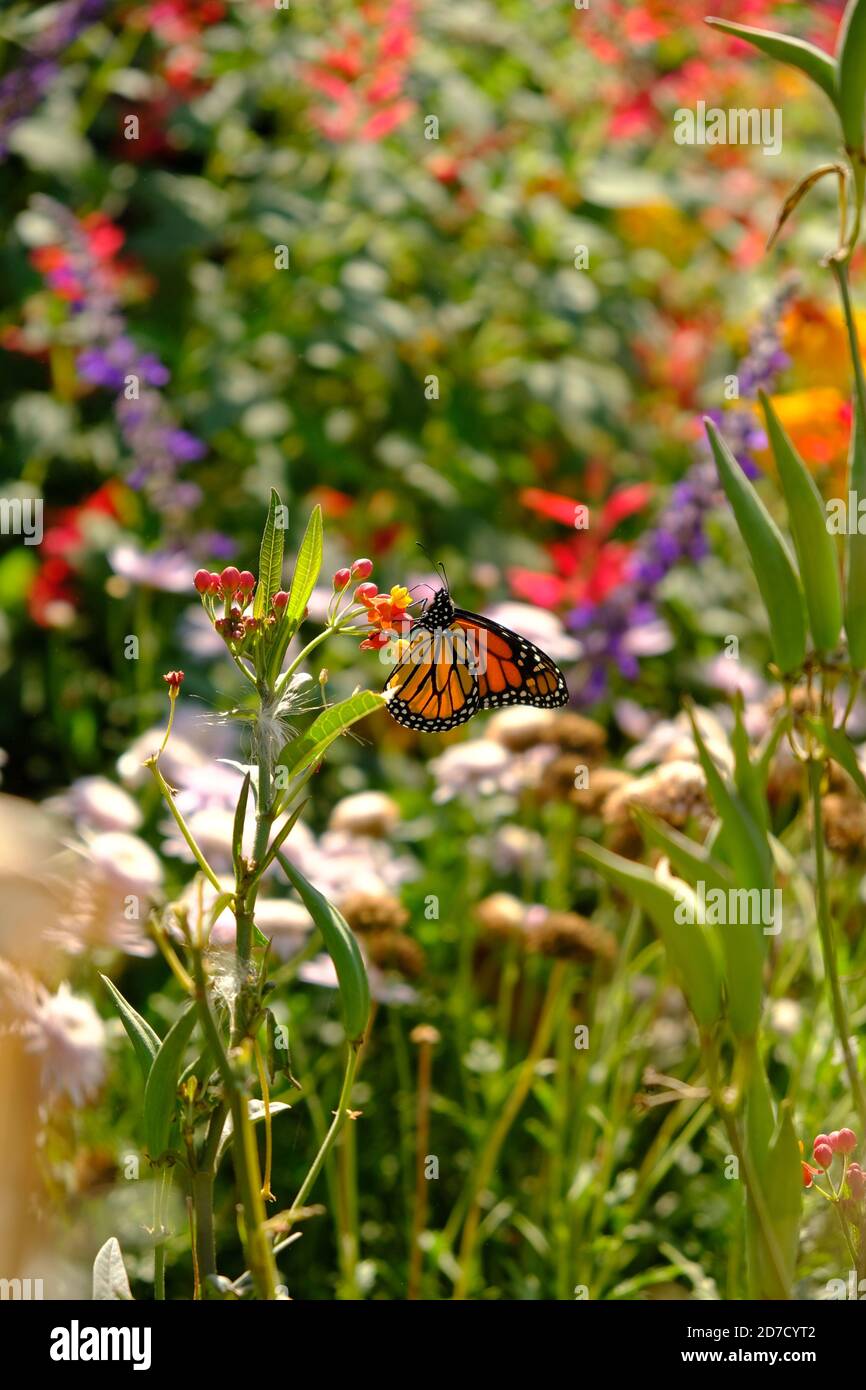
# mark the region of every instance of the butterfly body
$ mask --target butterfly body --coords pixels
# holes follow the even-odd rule
[[[455,606],[446,587],[439,589],[411,630],[406,654],[391,672],[385,688],[389,712],[399,724],[425,732],[440,732],[468,721],[477,711],[521,704],[545,708],[562,707],[569,699],[565,678],[550,658],[530,641],[489,619]]]

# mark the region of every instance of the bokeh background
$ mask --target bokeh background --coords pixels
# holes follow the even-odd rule
[[[431,580],[431,557],[444,561],[455,598],[537,639],[566,670],[573,703],[560,719],[478,721],[447,736],[418,736],[377,715],[339,743],[317,781],[296,851],[366,939],[381,1001],[354,1098],[363,1115],[329,1169],[323,1205],[282,1268],[293,1296],[405,1298],[409,1279],[420,1058],[432,1048],[429,1153],[437,1156],[416,1295],[448,1297],[471,1163],[529,1055],[556,954],[569,956],[547,1050],[485,1196],[481,1297],[543,1297],[736,1296],[742,1276],[735,1193],[717,1179],[719,1139],[701,1098],[647,1099],[646,1071],[688,1079],[696,1064],[691,1026],[654,946],[622,904],[598,914],[598,884],[574,865],[573,834],[601,825],[621,849],[631,833],[614,793],[677,753],[679,699],[689,691],[722,729],[732,684],[745,689],[756,735],[768,715],[766,635],[754,586],[702,446],[701,415],[721,416],[738,455],[757,475],[768,466],[753,400],[764,385],[823,487],[841,487],[850,423],[844,332],[818,258],[835,243],[834,189],[820,184],[774,251],[764,249],[781,201],[799,177],[836,153],[830,112],[800,78],[706,27],[696,0],[597,3],[581,11],[560,0],[390,0],[275,7],[271,0],[69,0],[64,4],[7,3],[0,18],[0,493],[45,502],[42,544],[0,536],[0,741],[4,792],[63,817],[22,832],[16,803],[6,801],[9,884],[20,891],[25,842],[38,880],[40,834],[73,835],[91,896],[58,961],[33,963],[32,1039],[53,1022],[71,1061],[42,1083],[50,1116],[26,1182],[53,1242],[52,1289],[80,1289],[100,1236],[119,1234],[137,1295],[149,1297],[146,1173],[132,1183],[124,1165],[138,1151],[139,1083],[95,971],[107,970],[162,1026],[179,1005],[143,930],[94,913],[101,873],[123,877],[156,903],[183,892],[192,870],[139,765],[166,710],[163,671],[185,670],[171,775],[212,854],[225,854],[237,776],[243,741],[224,714],[238,697],[231,671],[190,583],[199,565],[253,567],[270,487],[291,507],[290,552],[316,502],[324,509],[326,562],[310,620],[320,619],[332,570],[368,555],[381,588]],[[277,889],[268,919],[287,965],[281,1001],[303,1094],[276,1123],[276,1182],[287,1199],[336,1100],[341,1026],[324,960],[290,965],[303,928]],[[818,1125],[834,1086],[829,1030],[808,1027],[810,946],[774,1000],[778,1067],[806,1069]],[[697,103],[782,109],[783,149],[675,144],[673,113]],[[719,1],[723,17],[787,29],[831,48],[842,5]],[[382,684],[386,667],[345,639],[324,649],[332,697]],[[180,1208],[168,1292],[183,1298],[190,1275]],[[573,795],[576,763],[598,773],[591,805]],[[686,770],[675,791],[689,815],[697,794]],[[596,1030],[588,1053],[573,1046],[578,1023]],[[143,381],[140,400],[124,397],[129,372]],[[575,505],[589,507],[589,528],[574,527]],[[740,662],[723,659],[731,635],[740,641]]]

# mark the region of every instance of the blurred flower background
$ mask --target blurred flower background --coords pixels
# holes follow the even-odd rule
[[[640,852],[628,806],[645,805],[677,827],[707,815],[705,786],[679,699],[690,691],[723,758],[733,690],[741,689],[755,738],[768,727],[767,640],[755,586],[702,441],[701,415],[713,414],[753,477],[770,467],[754,402],[763,387],[825,490],[842,488],[851,417],[843,324],[817,263],[836,238],[832,188],[820,185],[776,251],[764,251],[780,203],[805,169],[834,157],[833,125],[799,74],[748,57],[744,45],[704,26],[702,3],[616,0],[580,11],[558,0],[377,0],[279,8],[269,0],[70,0],[36,6],[13,0],[0,14],[0,496],[44,503],[41,543],[0,535],[0,724],[4,906],[0,999],[9,1047],[0,1070],[0,1111],[17,1137],[1,1161],[38,1218],[22,1230],[17,1204],[0,1214],[0,1249],[58,1296],[85,1289],[97,1244],[118,1234],[137,1296],[151,1296],[150,1177],[136,1137],[141,1085],[97,972],[107,972],[163,1029],[179,1009],[146,927],[149,908],[187,892],[193,860],[141,767],[162,737],[166,669],[187,673],[163,770],[218,874],[231,872],[231,824],[249,750],[233,718],[238,679],[191,585],[198,566],[253,565],[271,485],[289,502],[291,552],[315,503],[325,513],[326,574],[369,554],[380,589],[437,582],[418,542],[445,564],[456,601],[525,633],[564,667],[573,697],[568,711],[505,710],[443,736],[417,735],[377,713],[336,745],[286,850],[341,909],[363,944],[378,1008],[353,1100],[363,1119],[343,1140],[283,1274],[296,1298],[451,1296],[456,1235],[474,1195],[472,1159],[547,1019],[541,1065],[481,1202],[479,1298],[555,1297],[734,1296],[735,1199],[716,1178],[722,1140],[699,1093],[656,1105],[646,1075],[696,1071],[692,1026],[650,936],[574,864],[574,833],[599,833],[624,853]],[[301,1088],[275,1123],[274,1186],[289,1194],[336,1101],[334,975],[299,904],[268,880],[257,916],[280,964],[278,998]],[[803,924],[773,998],[774,1060],[812,1087],[802,1130],[823,1124],[843,1095],[829,1021],[811,999],[818,967]],[[675,144],[673,113],[697,103],[782,109],[783,149]],[[717,13],[831,45],[842,5],[719,0]],[[333,699],[385,681],[377,652],[335,642],[319,651]],[[857,874],[866,834],[837,810],[852,942],[861,931]],[[413,1269],[419,1105],[438,1167]],[[807,1285],[832,1263],[820,1212],[808,1229]],[[771,789],[782,825],[800,794],[780,752]],[[168,1293],[189,1278],[180,1211]],[[573,1043],[581,1023],[595,1030],[588,1053]],[[552,1019],[543,1000],[563,961]]]

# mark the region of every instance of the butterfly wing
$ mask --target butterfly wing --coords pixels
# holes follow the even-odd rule
[[[479,683],[471,664],[470,640],[462,628],[454,624],[447,628],[435,629],[417,624],[412,633],[402,660],[392,670],[385,687],[388,712],[400,725],[426,732],[444,731],[465,722],[480,709]]]
[[[457,608],[453,622],[467,634],[477,676],[480,709],[500,708],[504,706],[523,704],[543,708],[559,708],[567,703],[568,691],[564,676],[554,662],[539,648],[523,637],[485,617]]]

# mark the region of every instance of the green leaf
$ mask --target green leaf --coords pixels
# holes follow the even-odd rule
[[[253,610],[254,617],[260,618],[270,611],[272,597],[281,589],[284,545],[284,528],[277,524],[278,519],[277,512],[282,505],[276,489],[271,489],[270,502],[260,548],[259,571]]]
[[[845,623],[849,657],[854,668],[859,671],[866,669],[866,534],[861,534],[856,515],[853,520],[849,517],[847,545]],[[849,449],[848,474],[848,490],[859,499],[866,496],[866,423],[863,419],[858,395],[855,391],[853,410],[853,424]]]
[[[692,708],[687,708],[700,764],[705,775],[710,796],[722,824],[716,846],[733,871],[738,883],[749,888],[763,888],[768,886],[771,875],[772,858],[766,838],[759,829],[739,794],[729,787],[712,759],[694,715]]]
[[[730,744],[734,753],[734,779],[738,793],[753,819],[760,833],[766,837],[769,830],[769,816],[766,798],[766,785],[760,760],[752,760],[748,737],[744,722],[744,702],[742,692],[737,690],[734,700],[735,722]]]
[[[278,764],[287,768],[289,781],[322,759],[329,745],[354,723],[385,706],[386,702],[383,695],[369,691],[361,691],[322,712],[303,735],[285,745],[278,759]]]
[[[320,573],[323,555],[323,525],[321,508],[317,504],[312,510],[299,551],[292,580],[289,599],[286,609],[286,619],[291,631],[295,630],[300,623]]]
[[[325,946],[333,962],[338,980],[348,1039],[354,1045],[362,1040],[370,1015],[370,994],[366,968],[357,940],[342,915],[304,876],[285,856],[278,852],[276,856],[287,877],[320,930]]]
[[[236,877],[240,874],[243,845],[243,838],[251,781],[251,774],[248,770],[245,775],[235,811],[232,838],[232,858]]]
[[[726,892],[735,886],[735,881],[728,868],[712,856],[708,848],[661,821],[641,807],[633,807],[632,814],[639,825],[646,843],[665,852],[677,874],[693,887],[702,880],[708,887]]]
[[[170,1129],[175,1109],[179,1074],[184,1051],[196,1021],[195,1005],[190,1003],[168,1032],[154,1060],[146,1083],[144,1101],[144,1118],[146,1141],[151,1160],[155,1162],[163,1155],[168,1145]]]
[[[759,395],[766,422],[769,441],[785,497],[813,637],[817,648],[831,653],[839,643],[842,621],[842,600],[838,560],[835,543],[829,532],[823,501],[814,481],[782,425],[766,393],[760,391]]]
[[[115,1237],[110,1237],[99,1250],[94,1261],[92,1275],[92,1300],[97,1301],[133,1301],[119,1242]]]
[[[152,1065],[161,1045],[161,1040],[151,1025],[137,1013],[107,976],[99,975],[110,994],[132,1045],[146,1081]]]
[[[662,940],[671,966],[699,1026],[706,1029],[713,1027],[722,1017],[722,982],[716,956],[705,928],[693,919],[692,923],[682,920],[681,908],[695,897],[684,882],[676,892],[672,885],[658,878],[647,868],[606,850],[586,839],[578,839],[577,852],[596,868],[607,881],[619,888],[649,916]]]
[[[757,493],[711,420],[704,420],[722,486],[731,505],[741,535],[748,549],[768,617],[775,659],[783,675],[799,670],[805,660],[807,627],[804,597],[800,581],[779,530]]]
[[[866,798],[866,778],[859,764],[855,748],[844,730],[831,728],[825,720],[815,717],[810,717],[805,720],[808,727],[821,742],[833,760],[838,763],[851,778],[862,795]]]
[[[705,21],[712,27],[750,43],[766,55],[799,69],[820,87],[836,108],[836,67],[829,55],[811,43],[788,35],[731,22],[709,16]]]
[[[864,107],[866,103],[866,3],[862,0],[849,0],[840,28],[837,49],[837,100],[846,146],[852,153],[862,151],[864,142]]]
[[[745,895],[751,890],[761,891],[772,884],[772,857],[768,841],[756,825],[740,796],[729,788],[711,757],[690,708],[689,713],[700,763],[706,777],[709,792],[721,823],[716,843],[718,850],[734,872],[738,889]],[[720,921],[716,927],[723,951],[731,1027],[738,1037],[751,1038],[757,1033],[763,1002],[763,971],[766,943],[759,911],[756,920],[748,920],[752,899],[738,897],[737,921]],[[741,920],[739,903],[748,908],[746,921]]]

